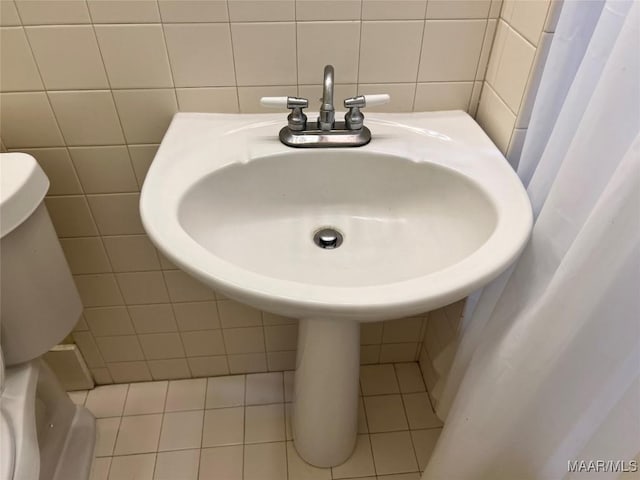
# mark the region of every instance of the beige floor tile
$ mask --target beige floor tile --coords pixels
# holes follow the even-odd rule
[[[200,449],[193,449],[191,450],[171,451],[158,453],[157,456],[154,476],[154,480],[197,480],[200,457]]]
[[[246,405],[255,405],[275,403],[282,403],[284,400],[284,385],[282,372],[267,373],[249,374],[246,379]]]
[[[190,411],[164,413],[160,439],[158,450],[163,451],[200,448],[201,444],[203,425],[204,410]]]
[[[231,445],[243,443],[244,435],[244,407],[235,407],[231,408],[205,410],[204,425],[202,440],[202,446],[207,447]]]
[[[331,468],[319,468],[311,465],[302,460],[296,450],[293,442],[289,441],[287,444],[288,475],[291,480],[331,480]]]
[[[119,417],[113,417],[109,418],[96,419],[96,431],[97,429],[95,451],[94,455],[97,457],[107,457],[112,455],[120,424],[121,418]]]
[[[411,363],[400,363],[394,365],[396,374],[398,380],[400,391],[403,393],[424,392],[426,389],[422,378],[422,374],[418,365],[415,361]]]
[[[418,430],[412,431],[411,435],[418,461],[421,472],[425,467],[430,458],[439,437],[442,429],[438,428],[439,429]]]
[[[98,415],[96,453],[91,480],[135,478],[161,480],[253,480],[323,480],[351,478],[361,480],[420,480],[419,469],[424,469],[439,437],[442,424],[433,413],[417,364],[371,365],[361,368],[361,386],[365,396],[359,399],[358,442],[351,458],[334,469],[322,469],[310,465],[300,458],[292,441],[291,423],[292,403],[281,403],[293,398],[294,371],[195,379],[116,385],[70,394],[78,404],[86,403]]]
[[[135,383],[130,385],[124,409],[124,415],[135,415],[142,414],[163,413],[168,382],[162,381],[160,382],[147,382]]]
[[[245,445],[244,450],[244,480],[282,480],[287,478],[286,446],[284,441],[275,443],[266,443],[249,445]]]
[[[157,450],[160,433],[162,418],[163,414],[153,414],[151,415],[144,415],[123,417],[120,427],[114,451],[114,455],[127,455],[141,453],[156,452]]]
[[[350,478],[355,477],[361,477],[371,475],[375,475],[375,472],[372,453],[369,440],[369,435],[358,435],[356,446],[352,455],[344,464],[332,468],[332,474],[334,479]]]
[[[378,432],[386,432],[404,430],[408,430],[408,426],[403,405],[401,395],[382,395],[380,396],[372,396],[364,397],[364,402],[369,430],[371,433]]]
[[[437,417],[433,411],[428,396],[426,392],[403,394],[403,400],[405,407],[410,429],[420,429],[441,427],[442,423]]]
[[[397,432],[371,434],[371,442],[376,471],[379,475],[411,472],[417,471],[418,467],[412,445],[411,437],[409,431]]]
[[[206,409],[219,408],[239,406],[244,405],[245,387],[246,375],[235,375],[233,376],[227,376],[211,378],[207,378],[206,403]]]
[[[153,475],[156,456],[154,452],[149,454],[118,456],[112,458],[109,474],[109,480],[122,480],[126,479],[139,480],[153,480]]]
[[[399,393],[399,389],[393,364],[385,364],[383,365],[370,365],[362,366],[360,372],[360,382],[362,389],[363,395],[375,395]]]
[[[129,385],[127,384],[120,384],[116,385],[110,385],[97,387],[89,392],[86,400],[85,405],[93,414],[96,418],[113,417],[122,415]]]
[[[212,448],[202,448],[200,457],[199,480],[242,480],[243,474],[243,445],[231,446]]]
[[[245,410],[245,443],[257,443],[279,441],[285,441],[285,429],[284,404],[271,404],[269,405],[247,406]]]
[[[202,378],[200,379],[176,380],[169,382],[165,411],[199,410],[204,409],[205,403],[205,398],[207,379]]]

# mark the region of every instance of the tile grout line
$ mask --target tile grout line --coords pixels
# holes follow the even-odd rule
[[[122,421],[124,412],[124,409],[128,396],[130,384],[125,384],[127,385],[126,389],[125,398],[123,403],[121,415],[120,415],[118,423],[118,427],[116,433],[116,434],[111,451],[111,457],[115,456],[115,452],[118,439],[120,435],[120,430],[122,425]],[[110,467],[111,469],[111,464]]]
[[[227,347],[225,342],[222,322],[222,318],[220,314],[219,301],[216,294],[214,292],[215,302],[215,307],[218,317],[218,321],[220,326],[222,342],[224,349],[225,362],[227,366],[227,375],[232,375],[231,369],[231,365],[229,359],[229,355],[227,351]]]
[[[109,89],[109,93],[118,121],[122,138],[125,143],[129,165],[135,177],[135,169],[134,169],[127,140],[115,99],[111,83],[100,44],[87,0],[84,1],[90,21],[93,38],[96,43],[102,66]],[[111,257],[107,251],[103,236],[97,223],[94,212],[92,208],[86,193],[85,194],[85,201],[90,214],[95,226],[101,244],[112,272],[104,272],[111,273],[117,290],[124,305],[126,306],[125,296],[115,274]],[[147,361],[139,339],[136,332],[136,343],[141,352],[143,352],[144,363],[149,376],[152,378],[149,365]],[[128,308],[125,308],[129,322],[133,327],[133,322],[130,314]],[[105,360],[105,366],[112,380],[114,380],[112,373]],[[104,357],[99,345],[95,342],[99,352]],[[85,189],[80,181],[83,192]],[[68,156],[72,157],[70,151]],[[138,182],[136,177],[136,185]],[[83,303],[83,311],[85,307]],[[128,397],[128,388],[127,395]],[[124,405],[123,412],[124,414]]]
[[[240,99],[238,86],[237,73],[235,53],[233,38],[233,30],[231,27],[231,20],[230,13],[229,4],[228,0],[225,0],[225,5],[227,16],[227,23],[229,34],[231,49],[231,56],[233,64],[234,78],[235,85],[234,85],[236,100],[236,104],[237,112],[241,112],[240,105]]]
[[[400,381],[395,364],[394,365],[394,372],[396,376],[396,380],[397,380],[400,392],[400,399],[402,403],[405,416],[407,423],[407,430],[411,444],[414,458],[419,471],[420,469],[416,447],[413,440],[413,436],[411,433],[411,426],[407,409],[404,396],[405,395],[402,391],[402,389],[400,386]]]
[[[342,19],[322,20],[318,19],[306,20],[291,19],[285,20],[255,20],[233,21],[228,20],[210,21],[166,21],[162,20],[158,21],[120,22],[96,22],[95,25],[103,26],[144,26],[164,24],[191,25],[201,25],[230,23],[235,24],[267,24],[298,23],[339,23],[344,22],[357,21],[358,19],[348,19]],[[443,22],[452,22],[482,20],[488,16],[487,16],[442,18],[430,17],[403,18],[389,19],[364,19],[363,21],[375,23],[392,22],[413,22],[424,20]],[[70,23],[66,22],[60,22],[56,23],[31,23],[16,25],[4,25],[0,27],[8,29],[21,27],[43,27],[47,28],[56,27],[65,27],[84,26],[93,24],[93,22]],[[503,17],[488,17],[494,19]]]
[[[248,375],[245,373],[244,378],[243,415],[243,427],[242,460],[242,477],[244,480],[245,472],[245,460],[246,456],[245,439],[246,418],[247,396],[247,385]]]
[[[162,13],[156,0],[155,4],[160,21],[160,25],[162,33],[162,39],[164,47],[165,58],[169,66],[169,71],[171,78],[172,89],[174,96],[176,109],[179,113],[180,109],[175,82],[174,68],[170,58],[166,37],[165,24],[162,18]],[[162,269],[162,279],[167,294],[168,302],[170,306],[174,323],[177,329],[177,318],[173,302],[164,269]],[[182,335],[178,328],[178,336],[181,347],[185,357],[181,357],[185,363],[191,379],[194,378],[193,372],[188,360],[187,352]],[[154,376],[149,365],[147,364],[151,376]],[[206,389],[205,391],[205,402],[206,400]]]
[[[356,95],[360,95],[359,89],[360,83],[361,57],[362,51],[363,22],[362,16],[363,8],[363,4],[364,0],[360,0],[359,25],[358,51],[357,65],[356,80]]]
[[[155,478],[155,475],[157,466],[160,444],[160,439],[161,441],[165,415],[166,405],[168,400],[170,381],[167,381],[167,385],[164,397],[160,429],[157,442],[156,451],[154,457],[154,464],[153,469],[152,478]],[[150,369],[147,362],[147,368],[149,369],[149,373],[151,374]],[[132,388],[130,383],[128,391]],[[125,406],[126,408],[126,401]],[[127,396],[128,399],[128,393]]]
[[[471,104],[475,87],[475,84],[477,80],[480,67],[480,63],[484,52],[485,44],[487,40],[487,33],[489,30],[489,17],[487,16],[483,38],[483,42],[481,46],[480,52],[476,66],[476,71],[474,75],[474,80],[471,92],[469,99],[467,103],[467,112],[469,112],[471,108]],[[491,51],[493,48],[493,40],[495,37],[497,30],[497,22],[496,24],[496,28],[490,43],[491,45],[487,47],[489,51],[487,58],[487,63],[483,77],[483,82],[487,71],[491,55]],[[482,92],[478,96],[478,104],[479,102],[480,96]],[[491,5],[490,3],[489,10],[490,10]],[[477,108],[476,111],[477,114]]]
[[[73,93],[96,92],[118,92],[123,91],[127,92],[148,91],[160,91],[169,90],[173,88],[183,90],[220,89],[226,89],[235,88],[234,86],[206,85],[199,86],[169,87],[124,87],[102,88],[75,88],[14,90],[2,91],[2,95],[18,95],[32,93]],[[458,80],[451,80],[403,81],[388,81],[362,82],[362,84],[375,85],[402,85],[429,84],[472,83],[479,80],[474,79],[468,80]],[[160,142],[126,142],[124,143],[96,144],[71,144],[67,146],[70,148],[81,148],[107,146],[140,145],[158,146]],[[292,85],[274,84],[246,84],[248,85],[237,85],[243,88],[258,88],[289,87]],[[22,148],[40,149],[51,148],[64,148],[66,145],[61,145],[8,147],[8,150]],[[336,82],[334,86],[355,86],[360,82]],[[299,86],[308,87],[321,87],[322,83],[300,83]],[[265,112],[246,112],[248,113],[263,113]]]
[[[128,160],[129,160],[129,165],[136,181],[138,188],[136,193],[140,192],[142,186],[139,182],[137,177],[135,174],[135,170],[131,156],[131,152],[129,147],[129,143],[127,137],[117,105],[115,98],[114,91],[104,58],[104,57],[93,20],[88,4],[88,0],[85,0],[85,2],[90,20],[91,28],[98,52],[107,83],[108,88],[116,115],[124,143],[123,145],[126,147]]]
[[[202,425],[200,439],[200,446],[198,456],[198,464],[196,474],[196,479],[200,478],[200,471],[202,459],[202,454],[204,438],[204,434],[206,414],[206,409],[207,399],[209,391],[209,379],[213,377],[207,377],[205,384],[204,407],[202,419]]]
[[[284,480],[289,480],[289,466],[288,451],[287,444],[288,444],[286,432],[286,394],[284,372],[281,372],[281,376],[282,380],[281,384],[282,392],[282,404],[283,422],[282,426],[284,435],[283,434],[284,447],[285,459],[286,479]]]
[[[178,100],[173,69],[173,65],[170,59],[170,55],[169,55],[166,37],[165,27],[165,23],[162,21],[162,17],[157,0],[154,0],[158,13],[160,20],[160,25],[162,33],[162,37],[164,48],[165,57],[169,67],[169,71],[171,79],[171,90],[173,91],[176,109],[178,113],[180,110],[180,106]]]
[[[270,372],[270,368],[268,358],[268,354],[266,338],[266,328],[264,324],[264,312],[260,310],[260,320],[263,338],[263,343],[265,364],[267,372]],[[284,394],[284,389],[283,391],[283,396]],[[259,352],[254,352],[257,353],[261,353]]]
[[[427,25],[426,14],[427,14],[428,2],[425,2],[425,10],[423,16],[421,38],[421,42],[419,51],[417,59],[418,61],[416,72],[414,92],[412,102],[411,111],[415,113],[415,107],[417,95],[417,87],[419,78],[421,61]]]

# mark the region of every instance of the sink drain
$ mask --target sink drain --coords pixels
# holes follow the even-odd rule
[[[329,227],[323,227],[315,232],[313,239],[314,243],[319,247],[325,249],[333,249],[338,248],[342,244],[343,240],[343,235],[337,230],[333,228]]]

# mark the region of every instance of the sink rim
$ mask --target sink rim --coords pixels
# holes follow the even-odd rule
[[[276,137],[283,115],[209,114],[181,113],[176,114],[148,173],[141,193],[140,208],[142,222],[152,241],[172,262],[228,296],[262,309],[285,315],[306,318],[338,317],[369,321],[412,315],[449,303],[465,296],[494,278],[512,262],[525,246],[532,226],[531,207],[526,193],[516,174],[479,126],[464,112],[432,112],[403,114],[369,114],[366,119],[374,132],[374,141],[356,151],[381,153],[405,157],[413,161],[434,163],[463,175],[480,189],[496,210],[497,220],[495,229],[486,241],[468,257],[439,271],[407,280],[380,285],[331,287],[269,277],[233,264],[203,247],[182,228],[178,214],[181,199],[203,176],[231,163],[247,163],[254,159],[282,153],[303,154],[314,150],[294,150],[281,144]],[[207,151],[214,145],[223,154],[213,158],[198,152]],[[175,162],[175,155],[181,155],[181,161]]]

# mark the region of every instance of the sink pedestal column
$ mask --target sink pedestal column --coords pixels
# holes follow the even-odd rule
[[[347,460],[352,453],[356,444],[358,410],[360,339],[360,325],[357,321],[343,320],[304,319],[300,321],[295,379],[295,394],[293,410],[293,433],[295,447],[302,458],[310,464],[321,467],[337,466]]]

